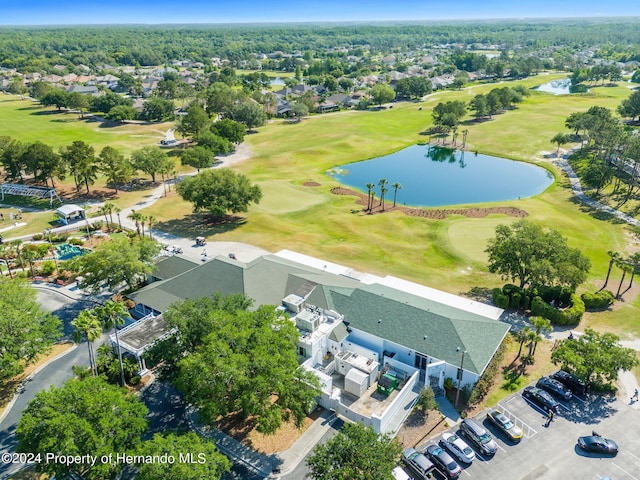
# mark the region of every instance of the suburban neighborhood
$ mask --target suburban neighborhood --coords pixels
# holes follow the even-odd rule
[[[332,23],[86,25],[0,24],[0,307],[0,479],[203,479],[246,480],[421,479],[639,478],[640,334],[638,322],[640,255],[640,40],[637,17],[626,11],[619,17],[554,18]]]

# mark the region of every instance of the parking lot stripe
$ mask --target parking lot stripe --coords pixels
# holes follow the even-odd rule
[[[635,480],[638,480],[638,478],[634,476],[625,470],[614,462],[612,462],[612,466],[613,465],[631,478]]]
[[[471,477],[471,474],[465,469],[461,470],[468,476]]]
[[[631,456],[632,457],[637,461],[636,463],[640,462],[640,458],[633,454],[629,452],[625,452],[626,454]]]
[[[570,411],[570,408],[563,404],[564,403],[558,402],[559,406],[566,410],[566,411]]]
[[[586,399],[582,399],[584,398],[578,396],[574,394],[572,398],[577,400],[581,402],[582,403],[586,403]]]
[[[518,418],[517,416],[500,404],[498,406],[504,414],[511,418],[517,426],[518,422],[522,425],[523,429],[526,427],[527,431],[526,437],[529,438],[536,434],[538,432],[526,423]],[[508,401],[511,401],[516,396],[512,396]],[[506,403],[505,401],[500,403]]]
[[[501,450],[506,453],[506,450],[500,446],[500,444],[496,442],[496,444],[500,450]]]

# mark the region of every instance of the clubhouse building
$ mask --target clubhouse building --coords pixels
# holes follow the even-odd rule
[[[138,359],[141,371],[145,374],[144,352],[156,339],[170,334],[161,314],[174,302],[210,296],[216,291],[224,294],[241,293],[253,299],[255,306],[272,305],[293,321],[299,330],[298,353],[300,364],[316,374],[322,384],[322,394],[317,403],[351,420],[372,426],[378,432],[395,432],[410,412],[422,388],[429,385],[441,393],[446,377],[463,386],[474,384],[486,368],[509,330],[509,325],[499,320],[504,310],[391,276],[380,277],[283,249],[279,253],[263,255],[247,263],[221,256],[199,263],[180,255],[164,258],[158,262],[149,285],[129,296],[136,304],[134,312],[142,319],[121,331],[120,341],[123,348]]]

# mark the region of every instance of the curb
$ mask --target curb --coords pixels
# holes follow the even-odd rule
[[[52,358],[43,364],[38,367],[30,374],[23,380],[23,383],[30,380],[41,371],[50,364],[55,361],[61,358],[75,350],[78,346],[75,342],[70,348]],[[11,410],[16,401],[20,394],[21,393],[16,392],[13,396],[9,403],[5,406],[4,410],[0,415],[0,424],[4,420]]]

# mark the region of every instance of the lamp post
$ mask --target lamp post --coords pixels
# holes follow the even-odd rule
[[[464,350],[462,352],[460,367],[458,370],[457,375],[457,388],[455,401],[455,405],[456,409],[458,407],[460,391],[461,389],[461,382],[463,374],[463,368],[465,355],[468,351]],[[455,350],[459,353],[460,349],[458,346]]]
[[[56,268],[56,272],[59,274],[60,273],[58,264],[57,259],[57,255],[52,243],[51,238],[51,229],[46,229],[45,232],[47,234],[49,245],[50,243],[50,249],[52,253],[54,262]]]
[[[89,244],[92,248],[92,241],[90,229],[90,225],[88,219],[86,219],[86,227]]]

